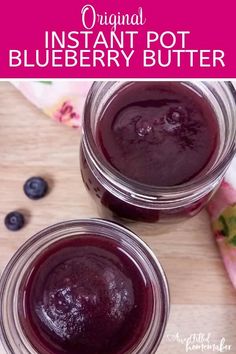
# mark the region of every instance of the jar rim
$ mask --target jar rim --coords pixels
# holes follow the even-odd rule
[[[95,167],[97,172],[112,186],[110,191],[114,191],[114,187],[119,188],[119,196],[121,191],[126,194],[133,193],[133,196],[140,200],[149,200],[153,203],[161,199],[165,200],[182,197],[188,198],[192,193],[196,192],[196,187],[206,190],[205,191],[204,195],[208,193],[210,184],[214,184],[217,178],[221,177],[222,173],[226,170],[236,151],[236,98],[235,91],[230,81],[215,81],[228,97],[229,109],[231,110],[232,120],[234,120],[234,130],[232,134],[231,140],[224,158],[208,173],[197,176],[189,181],[179,185],[171,186],[165,186],[161,187],[144,184],[129,178],[119,172],[107,162],[102,153],[98,151],[96,142],[93,135],[91,122],[92,118],[91,109],[93,100],[96,99],[96,92],[100,89],[104,88],[104,84],[108,84],[108,89],[113,85],[125,82],[121,81],[106,82],[102,81],[95,81],[89,91],[86,99],[83,118],[83,136],[82,145],[84,144],[86,152],[89,158],[87,159],[88,165],[91,160],[91,165],[93,172]],[[179,82],[189,86],[196,85],[201,85],[201,89],[206,90],[212,90],[208,85],[212,82],[204,81],[180,81]],[[137,81],[125,81],[126,86],[136,82]],[[198,199],[199,195],[195,197]],[[164,82],[162,80],[158,82]]]
[[[130,242],[129,245],[133,247],[134,245],[138,246],[148,260],[155,273],[159,289],[160,287],[160,296],[159,301],[161,305],[161,313],[158,322],[151,320],[144,336],[132,353],[154,354],[162,339],[165,329],[169,313],[170,301],[168,284],[166,276],[162,267],[156,256],[146,243],[133,232],[127,228],[114,222],[103,219],[95,218],[89,219],[69,220],[48,227],[38,232],[24,243],[13,256],[7,265],[1,277],[0,282],[0,336],[4,346],[8,353],[13,354],[40,354],[37,350],[33,348],[27,337],[19,326],[16,313],[18,308],[15,300],[15,296],[19,295],[19,285],[28,269],[28,267],[47,246],[64,238],[78,234],[80,228],[81,235],[86,233],[86,226],[91,233],[94,228],[94,234],[109,237],[102,233],[102,229],[116,232],[125,237],[125,240]],[[19,352],[15,352],[14,346],[17,341],[16,348],[20,347]],[[151,345],[151,350],[146,352],[146,348]],[[155,294],[153,289],[153,298],[155,301]],[[153,337],[150,342],[149,334]],[[21,280],[17,279],[21,276]],[[21,344],[19,347],[19,340]],[[17,284],[13,283],[17,281]]]

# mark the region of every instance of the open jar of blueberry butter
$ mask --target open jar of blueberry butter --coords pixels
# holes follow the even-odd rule
[[[235,152],[236,120],[236,109],[234,89],[230,82],[200,81],[176,82],[129,82],[95,82],[90,89],[85,106],[84,113],[83,134],[81,148],[81,167],[82,177],[86,187],[104,210],[111,212],[123,218],[151,222],[185,218],[194,215],[200,211],[206,204],[219,185]]]
[[[154,254],[142,240],[129,230],[112,222],[98,219],[70,221],[49,227],[36,234],[21,247],[9,262],[1,278],[0,285],[0,334],[6,353],[13,354],[154,354],[160,343],[165,329],[169,311],[169,294],[167,281],[162,268]]]

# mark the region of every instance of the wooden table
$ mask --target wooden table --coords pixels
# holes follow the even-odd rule
[[[80,135],[78,131],[59,125],[48,118],[26,100],[10,83],[0,82],[0,177],[0,195],[1,199],[0,216],[0,271],[23,242],[37,231],[51,224],[68,219],[98,216],[96,207],[90,199],[81,181],[79,167],[79,149]],[[186,222],[174,225],[153,225],[137,223],[128,225],[150,245],[157,255],[166,271],[170,286],[172,306],[168,326],[158,353],[163,354],[179,354],[186,353],[185,345],[175,341],[173,335],[179,333],[179,337],[183,338],[195,333],[211,334],[212,343],[218,344],[223,336],[232,347],[230,353],[236,354],[236,294],[228,278],[211,232],[207,214],[204,210],[197,216]],[[22,188],[24,182],[29,176],[38,175],[46,176],[51,185],[50,195],[39,201],[32,201],[25,197]],[[4,218],[7,213],[16,209],[22,210],[27,216],[27,225],[20,231],[15,233],[7,231],[4,225]],[[203,353],[199,349],[191,353]],[[4,349],[0,349],[0,354],[4,353]]]

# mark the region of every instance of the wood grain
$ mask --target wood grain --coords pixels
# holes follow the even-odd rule
[[[99,216],[96,207],[88,195],[81,181],[79,166],[79,149],[80,135],[78,131],[59,125],[48,118],[28,102],[10,83],[0,82],[0,194],[1,198],[0,215],[0,272],[13,254],[24,241],[39,230],[51,224],[68,219]],[[179,333],[180,337],[187,337],[194,333],[211,333],[214,342],[218,343],[222,337],[226,337],[226,342],[232,346],[230,353],[236,354],[236,294],[227,276],[211,232],[207,214],[204,210],[197,216],[185,222],[173,225],[151,225],[131,222],[128,226],[142,237],[154,250],[161,262],[167,274],[170,285],[172,307],[168,326],[158,353],[163,354],[179,354],[186,353],[185,345],[171,341],[171,334]],[[45,198],[37,202],[27,199],[24,195],[22,188],[24,181],[32,175],[39,175],[46,176],[51,185],[50,194]],[[7,231],[3,222],[6,213],[15,209],[23,210],[27,217],[27,224],[21,231],[14,233]],[[191,353],[203,353],[199,349]],[[6,353],[0,349],[1,354]]]

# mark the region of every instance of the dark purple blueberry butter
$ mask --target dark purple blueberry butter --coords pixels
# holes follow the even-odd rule
[[[109,354],[128,353],[136,341],[143,336],[152,315],[153,303],[150,283],[146,282],[141,271],[133,259],[124,252],[118,242],[105,240],[98,236],[93,235],[75,238],[57,242],[49,248],[35,260],[32,270],[24,284],[23,308],[21,316],[22,325],[33,346],[41,353],[74,354]]]

